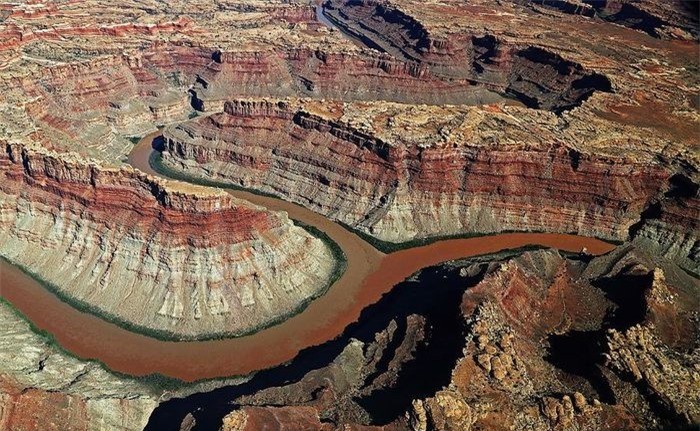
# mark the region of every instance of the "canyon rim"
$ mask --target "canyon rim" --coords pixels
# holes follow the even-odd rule
[[[197,430],[248,431],[273,429],[397,431],[460,430],[695,430],[700,424],[700,53],[697,0],[339,0],[95,1],[25,0],[0,5],[0,430]]]

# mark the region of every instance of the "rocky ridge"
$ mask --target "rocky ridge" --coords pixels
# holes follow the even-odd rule
[[[455,345],[451,374],[440,378],[438,370],[423,368],[422,373],[436,373],[430,396],[421,396],[421,383],[410,367],[424,356],[423,343],[440,343],[434,314],[389,317],[371,337],[356,331],[330,363],[301,376],[299,380],[234,398],[235,409],[221,419],[220,430],[252,430],[267,426],[294,427],[317,430],[353,429],[362,430],[431,430],[523,429],[544,430],[649,429],[681,429],[699,421],[696,405],[700,392],[698,368],[697,321],[698,282],[662,259],[651,257],[637,249],[623,246],[606,256],[596,258],[564,257],[553,251],[527,252],[518,257],[494,259],[489,263],[472,260],[447,264],[438,269],[436,279],[426,275],[431,269],[413,279],[421,283],[437,282],[461,287],[462,301],[458,315],[462,321],[460,334],[451,340]],[[402,410],[385,401],[399,397]],[[207,417],[206,407],[191,419]],[[421,285],[436,292],[446,287]],[[202,429],[212,429],[212,423],[200,422]],[[450,306],[441,308],[443,314],[449,314]],[[387,409],[394,413],[382,418]],[[659,322],[675,322],[671,326]]]
[[[1,226],[4,240],[0,252],[4,257],[25,267],[52,285],[63,296],[99,313],[158,335],[177,338],[196,338],[249,332],[296,310],[300,306],[326,288],[336,263],[328,247],[319,239],[293,224],[284,213],[272,213],[224,193],[181,183],[156,180],[130,168],[106,169],[77,157],[60,156],[42,149],[6,144],[0,160],[3,168]]]
[[[621,241],[634,237],[666,242],[666,252],[697,272],[696,228],[699,217],[696,159],[686,168],[665,161],[685,157],[683,146],[668,146],[657,156],[639,151],[636,143],[642,141],[642,129],[626,128],[624,138],[610,135],[604,143],[578,144],[577,130],[566,130],[556,116],[543,113],[536,120],[518,119],[525,110],[517,107],[487,108],[455,106],[435,107],[380,103],[345,103],[323,104],[307,99],[243,99],[226,103],[223,112],[165,128],[163,158],[167,165],[179,171],[272,193],[306,206],[383,241],[402,242],[418,238],[465,233],[486,233],[513,230],[569,232]],[[609,149],[613,140],[618,144],[614,152]]]
[[[654,0],[589,2],[584,0],[512,1],[472,0],[466,3],[403,0],[324,3],[323,11],[304,1],[278,2],[126,1],[116,7],[104,3],[43,1],[0,4],[0,142],[52,149],[52,157],[70,162],[72,152],[94,159],[97,166],[120,166],[131,148],[130,140],[203,111],[222,111],[225,102],[261,97],[287,98],[293,112],[305,112],[302,129],[285,118],[256,118],[215,126],[272,137],[278,129],[313,134],[318,145],[355,151],[371,160],[354,166],[318,166],[317,148],[300,160],[293,152],[264,157],[265,145],[255,141],[256,156],[238,153],[236,163],[213,161],[230,146],[198,139],[216,129],[195,121],[179,129],[196,131],[197,139],[182,139],[182,150],[195,159],[172,160],[194,174],[202,171],[198,158],[216,166],[206,175],[230,177],[239,163],[249,177],[270,161],[287,164],[303,193],[288,186],[288,177],[268,186],[297,200],[307,193],[313,207],[354,224],[357,229],[393,241],[404,235],[402,222],[411,229],[407,239],[439,232],[496,231],[492,208],[507,205],[500,217],[516,229],[542,226],[632,241],[640,249],[667,257],[698,273],[697,134],[698,123],[697,13],[691,2]],[[677,345],[688,333],[667,328],[686,320],[659,306],[651,311],[660,317],[633,334],[629,328],[615,328],[607,377],[616,392],[632,401],[622,408],[585,387],[494,397],[500,402],[513,399],[521,422],[544,429],[599,427],[605,424],[646,427],[665,422],[685,423],[696,414],[674,395],[694,396],[675,381],[694,375],[688,369],[697,359]],[[454,153],[487,166],[493,152],[494,166],[507,167],[525,157],[516,167],[518,181],[531,168],[536,187],[553,182],[560,194],[537,197],[537,190],[505,183],[479,205],[489,216],[473,220],[462,213],[462,202],[435,219],[436,202],[453,204],[455,191],[493,188],[495,183],[466,181],[430,200],[421,201],[424,190],[434,194],[444,186],[436,179],[445,170],[413,172],[406,176],[432,188],[408,190],[394,220],[383,211],[394,202],[392,192],[376,195],[371,203],[354,190],[331,190],[329,182],[366,191],[370,180],[354,177],[359,170],[373,166],[379,152],[408,150],[433,156],[426,164],[446,170]],[[427,426],[464,429],[510,423],[458,390],[448,386],[420,393],[410,415],[395,425],[400,429]],[[227,419],[229,426],[256,428],[261,424],[303,423],[308,428],[379,421],[380,411],[358,406],[348,394],[348,413],[337,414],[332,423],[314,406],[293,404],[321,393],[312,391],[287,400],[280,394],[275,407],[253,402]],[[0,186],[12,188],[2,218],[24,214],[21,247],[38,248],[28,224],[45,216],[46,227],[64,219],[31,199],[53,199],[14,179]],[[17,389],[3,388],[19,411],[45,425],[71,409],[51,410],[61,395],[53,390],[31,391],[45,408],[33,408],[30,398],[15,397]],[[499,360],[473,365],[480,381],[503,390],[499,382],[520,376],[521,367],[504,368],[508,346],[495,353]],[[412,343],[406,342],[402,352],[376,382],[389,385]],[[120,393],[109,404],[110,415],[128,414],[130,394]],[[399,322],[377,341],[362,340],[379,346],[405,331]],[[516,332],[500,316],[497,303],[493,315],[484,312],[503,332]],[[76,196],[65,180],[53,189],[61,196]],[[425,201],[430,211],[414,219],[411,209]],[[581,182],[581,171],[591,167],[598,180]],[[350,187],[333,176],[345,169],[351,172]],[[622,169],[624,174],[610,185],[606,170]],[[599,197],[595,188],[611,186],[619,194]],[[671,277],[676,271],[663,270],[674,287],[690,282]],[[693,299],[686,296],[663,302],[681,307]],[[4,160],[3,171],[20,172],[19,165]],[[526,213],[541,206],[553,217]],[[360,151],[343,138],[369,144]],[[556,166],[564,177],[549,177],[549,167]],[[70,261],[80,242],[62,254]],[[15,203],[18,195],[30,202],[20,209]],[[6,373],[13,379],[25,372],[13,368]],[[335,13],[335,29],[322,23]],[[571,200],[581,197],[591,205],[584,208]],[[486,345],[500,349],[498,334]],[[344,194],[358,201],[331,201]],[[528,356],[519,365],[541,363]],[[545,372],[541,380],[558,387]],[[387,192],[387,183],[372,177]],[[268,169],[272,179],[280,166]],[[420,334],[423,322],[410,330]],[[13,340],[9,351],[24,342]],[[73,225],[92,226],[85,219]],[[354,38],[342,32],[356,29]]]

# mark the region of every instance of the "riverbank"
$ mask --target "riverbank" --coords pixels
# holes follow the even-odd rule
[[[291,205],[298,205],[278,195],[252,188],[245,188],[226,181],[211,179],[183,172],[169,165],[164,161],[161,153],[154,150],[148,158],[149,169],[155,174],[167,178],[203,186],[212,187],[243,193],[249,198],[251,195],[279,200]],[[498,232],[472,232],[424,237],[402,242],[392,242],[379,239],[343,222],[334,221],[339,225],[369,244],[378,251],[384,254],[388,254],[408,249],[430,245],[437,242],[449,240],[485,237],[506,233],[526,233],[530,234],[547,233],[543,231],[516,231],[506,230]],[[596,238],[607,243],[618,245],[623,242],[616,239],[606,238]],[[579,235],[575,232],[567,232],[568,235]]]
[[[527,246],[551,247],[575,253],[585,248],[592,254],[602,254],[614,248],[611,244],[595,239],[562,234],[524,233],[510,233],[480,237],[445,240],[388,254],[382,254],[356,234],[318,214],[298,205],[267,196],[261,196],[245,191],[226,190],[234,196],[275,211],[286,211],[291,218],[327,235],[347,257],[347,268],[327,292],[309,303],[304,311],[252,335],[218,340],[174,342],[160,340],[123,329],[89,313],[83,313],[62,302],[38,283],[27,276],[10,284],[4,283],[2,295],[40,329],[49,332],[59,345],[81,358],[98,360],[114,371],[134,376],[161,375],[188,382],[226,376],[245,375],[290,361],[301,351],[335,338],[349,325],[357,321],[363,310],[380,299],[396,285],[423,268],[459,258],[490,254]],[[149,165],[152,141],[156,133],[142,139],[131,154],[130,161],[137,168],[154,175],[159,175]]]

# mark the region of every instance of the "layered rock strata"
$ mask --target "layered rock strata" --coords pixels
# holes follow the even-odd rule
[[[466,79],[447,79],[436,75],[420,65],[375,52],[338,52],[327,48],[311,49],[302,47],[291,51],[268,50],[260,52],[224,52],[217,55],[217,60],[201,70],[192,89],[194,107],[207,112],[221,111],[226,100],[238,96],[303,96],[324,99],[359,100],[384,100],[400,102],[436,104],[447,103],[470,104],[493,103],[504,99],[497,86],[490,88],[476,84]]]
[[[664,216],[658,220],[657,228],[683,236],[672,251],[695,266],[696,257],[694,228],[698,218],[696,179],[674,174],[676,167],[654,160],[602,154],[572,145],[557,135],[555,118],[549,127],[531,126],[538,139],[517,132],[513,115],[519,115],[519,108],[505,108],[501,112],[469,107],[419,108],[402,105],[342,104],[323,106],[310,101],[238,100],[226,104],[224,112],[164,129],[164,161],[180,171],[280,195],[384,241],[399,242],[433,236],[518,230],[569,232],[623,241],[643,223],[639,217],[652,205],[664,208]],[[678,196],[673,195],[679,177],[688,183]],[[490,132],[500,126],[499,134]]]
[[[376,314],[348,330],[341,346],[319,347],[308,355],[335,353],[326,363],[289,381],[302,364],[267,374],[246,393],[246,388],[231,389],[235,409],[218,420],[220,430],[254,430],[268,426],[322,430],[338,429],[427,431],[432,430],[527,429],[537,430],[660,429],[689,429],[698,422],[699,372],[697,310],[700,284],[672,263],[629,246],[623,246],[602,257],[573,256],[566,258],[551,250],[529,251],[515,258],[500,256],[454,262],[425,271],[399,286],[401,301],[391,295],[375,306],[379,312],[394,305],[399,311],[383,320]],[[223,407],[215,403],[198,405],[192,416],[202,426],[213,430]],[[411,289],[419,289],[444,298],[430,302]],[[462,298],[460,306],[450,303],[451,291]],[[451,326],[454,337],[439,331],[445,325]],[[449,373],[428,366],[448,365]],[[433,358],[425,351],[442,351]],[[270,381],[282,383],[268,387]]]
[[[223,111],[225,101],[256,96],[339,100],[267,109],[265,115],[221,115],[171,131],[177,143],[168,155],[173,167],[278,193],[379,238],[396,241],[441,234],[533,229],[572,231],[619,239],[632,238],[635,246],[672,259],[699,273],[697,129],[700,125],[696,2],[677,0],[426,1],[422,0],[328,1],[320,8],[303,1],[191,1],[123,0],[116,6],[102,2],[43,1],[0,3],[0,142],[21,142],[30,153],[37,144],[60,153],[73,152],[96,159],[96,165],[120,165],[135,139],[159,126],[196,115],[192,110]],[[646,262],[636,283],[647,288],[650,319],[617,326],[610,335],[591,334],[607,356],[585,359],[602,368],[618,403],[612,404],[605,388],[577,376],[577,369],[555,374],[540,356],[580,348],[585,339],[574,337],[574,349],[553,338],[549,349],[543,340],[566,330],[542,321],[540,309],[575,320],[576,330],[601,328],[599,308],[586,306],[591,327],[585,326],[577,302],[614,307],[578,277],[578,263],[565,263],[577,281],[575,288],[548,289],[566,299],[562,308],[537,280],[549,274],[522,261],[502,269],[483,286],[497,293],[510,280],[527,276],[506,291],[507,301],[491,298],[472,315],[488,323],[463,335],[462,317],[438,332],[459,335],[465,372],[456,372],[454,382],[430,377],[444,387],[422,392],[396,385],[405,366],[409,380],[423,374],[410,370],[411,357],[451,375],[454,365],[435,361],[451,355],[427,354],[437,344],[426,311],[398,318],[349,347],[339,360],[291,388],[246,397],[225,424],[235,429],[258,429],[264,424],[294,428],[368,427],[457,429],[507,427],[538,429],[648,428],[669,423],[677,428],[694,418],[692,380],[698,354],[684,340],[694,339],[693,320],[674,311],[692,303],[678,288],[693,283],[664,268],[669,293]],[[91,197],[106,197],[87,181],[34,179],[37,165],[10,162],[3,145],[0,203],[0,239],[12,245],[15,258],[57,282],[91,280],[90,265],[99,266],[93,290],[82,289],[84,305],[99,297],[118,310],[117,301],[134,301],[132,285],[123,297],[115,272],[102,287],[99,273],[122,269],[128,283],[157,286],[171,316],[183,304],[182,320],[160,314],[158,301],[142,317],[168,329],[208,319],[207,283],[197,285],[195,298],[185,289],[166,302],[167,274],[176,285],[183,246],[216,256],[232,244],[192,246],[170,228],[172,218],[152,218],[159,198],[141,199],[162,189],[134,172],[109,174],[120,190],[97,204]],[[73,370],[85,366],[38,358],[28,365],[1,368],[2,380],[25,382],[0,388],[13,429],[140,428],[152,401],[128,389],[95,406],[93,386],[71,385]],[[12,364],[23,345],[35,346],[24,330],[7,342],[2,365]],[[265,229],[253,218],[264,243],[263,251],[292,234],[278,234],[283,218]],[[230,256],[186,268],[201,278],[222,279],[219,270],[203,275],[207,263],[231,269]],[[55,373],[54,362],[68,376],[58,385],[23,380]],[[640,270],[639,259],[629,257],[618,262],[596,260],[600,266]],[[106,204],[128,189],[132,210]],[[71,172],[85,172],[62,155],[51,153],[55,161],[41,166],[71,165]],[[100,372],[96,377],[110,393],[119,378]],[[301,240],[281,260],[298,266]],[[464,270],[469,277],[495,267],[481,264]],[[482,108],[443,107],[444,103],[469,105],[498,102]],[[541,268],[558,266],[552,257],[535,259]],[[199,229],[189,229],[195,244],[206,244]],[[528,108],[504,107],[503,94]],[[97,256],[117,250],[113,266]],[[202,412],[193,412],[201,429],[209,425]],[[439,105],[401,107],[383,101]],[[505,418],[491,408],[495,405],[514,413]],[[112,229],[111,212],[126,230]],[[123,317],[143,310],[124,305]],[[303,358],[315,367],[321,361],[313,355]],[[171,197],[180,192],[160,183]],[[296,238],[306,234],[286,224]],[[196,320],[196,298],[204,316]],[[258,391],[261,382],[239,391]],[[402,404],[404,393],[417,401]]]
[[[180,397],[229,384],[237,384],[246,379],[227,379],[195,383],[187,385],[155,375],[137,378],[114,373],[98,362],[85,360],[74,356],[64,350],[45,334],[37,333],[36,327],[25,319],[3,298],[0,302],[0,320],[3,330],[0,334],[0,429],[18,431],[142,431],[147,424],[153,409],[169,398]],[[26,277],[19,271],[10,270],[0,274],[3,283],[21,282]],[[1,271],[6,271],[6,264]]]
[[[535,45],[525,46],[517,42],[476,31],[456,32],[447,34],[435,34],[416,18],[390,2],[329,0],[324,2],[324,13],[337,25],[349,33],[365,41],[368,45],[410,63],[414,63],[424,74],[452,80],[461,78],[478,85],[503,93],[509,94],[528,106],[560,112],[579,105],[595,91],[611,91],[611,83],[605,75],[589,70],[544,47]]]
[[[599,429],[606,426],[620,429],[677,428],[688,427],[698,421],[695,405],[700,393],[698,384],[697,313],[699,283],[674,266],[630,247],[622,247],[608,255],[586,263],[562,260],[546,253],[535,253],[504,265],[463,297],[462,309],[473,321],[464,357],[455,368],[450,389],[456,389],[456,402],[465,402],[474,429],[485,423],[507,427],[538,429]],[[444,417],[445,410],[434,397],[414,406],[414,418],[424,407],[428,412],[427,424],[446,422],[446,430],[460,417]],[[655,388],[636,383],[623,363],[631,367],[640,366],[644,374],[656,383]],[[656,342],[654,349],[638,341],[640,331]],[[645,355],[658,355],[655,363]],[[502,406],[496,412],[492,405]],[[679,379],[676,374],[688,375]]]
[[[530,107],[560,112],[578,106],[596,91],[612,91],[610,80],[604,75],[593,71],[550,50],[535,46],[523,46],[501,41],[490,35],[474,35],[469,37],[459,36],[457,40],[443,43],[426,42],[429,46],[445,45],[439,54],[409,55],[400,50],[391,54],[370,52],[336,52],[329,50],[296,49],[292,51],[234,52],[214,53],[214,60],[202,68],[192,89],[194,106],[203,111],[211,112],[222,111],[225,100],[235,96],[300,96],[348,100],[383,100],[408,103],[481,105],[501,101],[507,96]],[[420,42],[412,41],[409,47],[421,46]]]
[[[156,130],[156,126],[175,121],[184,121],[192,111],[189,98],[183,87],[188,80],[183,70],[182,75],[165,70],[156,71],[147,69],[139,57],[111,54],[95,59],[66,64],[53,64],[41,69],[27,68],[23,71],[26,76],[14,77],[0,83],[4,93],[2,97],[3,104],[0,114],[3,124],[0,133],[5,140],[40,144],[45,147],[59,151],[72,151],[114,165],[121,163],[122,159],[131,149],[134,143],[125,137],[139,137]]]
[[[336,263],[328,247],[319,239],[293,224],[284,213],[272,213],[218,191],[211,191],[179,183],[160,181],[130,169],[105,169],[81,159],[57,155],[44,150],[9,144],[4,146],[0,161],[2,168],[0,227],[3,239],[0,254],[25,267],[55,288],[62,297],[135,328],[159,335],[177,338],[194,338],[250,332],[291,313],[327,288]]]

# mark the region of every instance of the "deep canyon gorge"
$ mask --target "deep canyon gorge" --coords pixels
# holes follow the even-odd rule
[[[700,421],[700,56],[697,3],[679,0],[430,0],[392,0],[124,2],[32,1],[0,3],[0,407],[1,430],[414,430],[646,430],[696,429]]]

